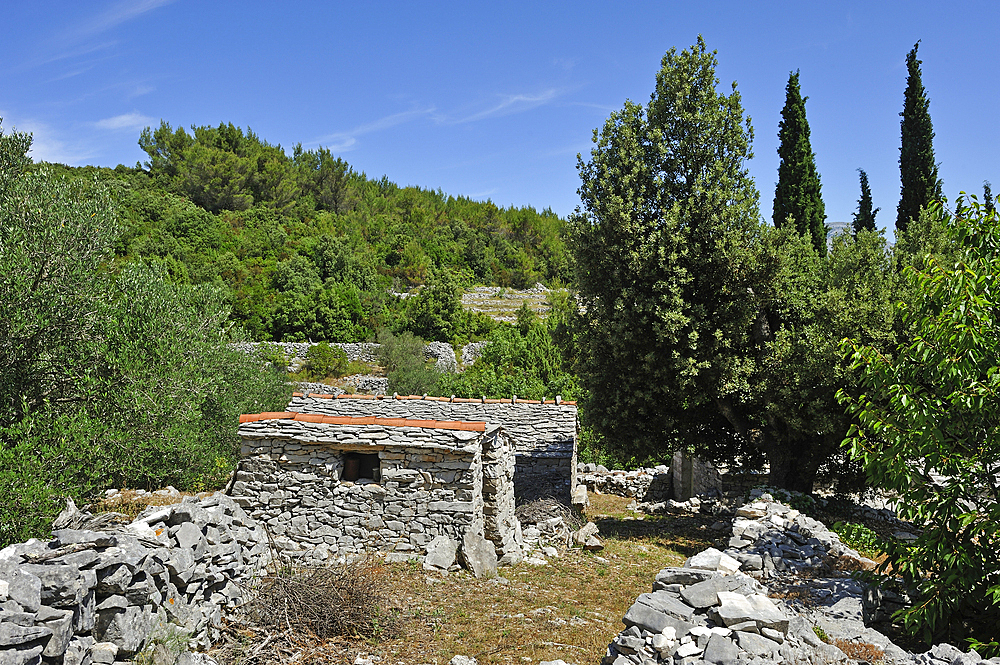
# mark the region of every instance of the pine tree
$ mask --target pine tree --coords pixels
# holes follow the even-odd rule
[[[786,90],[786,101],[781,113],[782,119],[779,125],[779,151],[780,161],[774,202],[773,223],[779,228],[786,224],[789,217],[793,219],[796,227],[801,234],[810,236],[818,252],[823,256],[826,251],[825,207],[821,197],[821,187],[810,142],[810,131],[805,112],[806,99],[801,96],[798,71],[790,74]]]
[[[927,208],[931,202],[942,200],[942,186],[938,176],[938,169],[935,162],[932,143],[934,135],[929,110],[929,102],[921,79],[920,62],[917,58],[918,42],[908,54],[906,59],[908,74],[901,124],[901,147],[900,152],[901,194],[896,223],[897,232],[905,230],[910,220],[918,218],[921,208]]]
[[[984,195],[984,203],[983,203],[985,211],[989,214],[993,213],[995,210],[995,200],[991,191],[991,183],[988,181],[984,181],[983,185]]]
[[[872,197],[867,174],[864,170],[859,168],[861,193],[861,197],[858,202],[858,210],[853,217],[853,230],[855,235],[860,232],[865,230],[872,231],[876,230],[875,218],[880,208],[872,210]]]

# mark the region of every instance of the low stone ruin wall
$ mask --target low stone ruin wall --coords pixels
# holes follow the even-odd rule
[[[507,436],[499,429],[472,431],[465,429],[439,429],[429,425],[380,424],[373,417],[368,425],[334,425],[285,419],[269,419],[242,423],[239,432],[243,439],[242,456],[231,491],[234,500],[268,528],[282,552],[299,552],[311,560],[326,561],[344,554],[375,550],[420,554],[436,536],[445,536],[460,544],[468,531],[487,537],[497,549],[496,555],[506,563],[520,559],[520,534],[514,514],[513,480],[515,459]],[[377,455],[377,478],[342,481],[346,454],[354,452]],[[476,423],[436,423],[440,426],[469,425]],[[291,413],[270,415],[299,416]]]
[[[98,531],[56,528],[49,542],[34,540],[0,549],[0,661],[6,665],[37,665],[43,662],[79,665],[128,660],[143,649],[150,637],[173,626],[188,635],[195,646],[206,647],[217,637],[223,610],[240,605],[244,600],[243,586],[268,561],[265,533],[229,496],[217,494],[200,500],[188,498],[181,504],[149,508],[130,524]]]
[[[610,494],[626,497],[633,497],[642,502],[652,502],[665,501],[673,498],[673,478],[668,467],[663,465],[652,468],[641,468],[627,471],[621,470],[610,470],[600,465],[590,463],[577,465],[577,482],[586,486],[588,491],[599,494]]]
[[[278,346],[290,362],[294,370],[300,368],[306,361],[309,348],[317,343],[310,342],[248,342],[236,344],[237,348],[249,353],[255,351],[262,345]],[[442,342],[432,342],[425,346],[424,355],[429,360],[434,358],[436,370],[443,372],[457,372],[459,367],[455,351],[450,344]],[[343,349],[349,361],[356,361],[377,364],[380,344],[367,342],[353,343],[340,343],[334,342],[329,345]],[[464,347],[462,351],[463,364],[467,358],[475,359],[481,352],[481,342],[467,345],[470,349],[468,355]]]
[[[309,348],[317,343],[305,342],[246,342],[237,344],[236,347],[248,353],[256,351],[262,345],[279,347],[289,360],[298,360],[300,364],[305,362]],[[331,343],[331,346],[341,347],[346,353],[348,360],[372,363],[377,363],[379,344],[362,342],[360,343]]]
[[[877,650],[883,653],[880,661],[902,665],[974,665],[982,660],[974,651],[964,654],[951,645],[938,645],[924,654],[908,653],[868,623],[870,608],[866,607],[865,589],[848,571],[875,565],[842,543],[837,535],[820,522],[772,499],[771,495],[755,490],[751,502],[738,508],[724,552],[712,547],[686,560],[682,567],[663,569],[656,575],[651,592],[640,595],[622,618],[626,627],[610,642],[603,665],[647,665],[654,662],[675,665],[751,663],[853,664],[861,657],[853,653],[852,644],[869,657]],[[993,658],[989,665],[1000,665],[1000,658]],[[825,643],[818,636],[819,631],[828,639]]]

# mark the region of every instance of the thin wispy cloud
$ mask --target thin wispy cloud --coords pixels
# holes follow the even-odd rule
[[[560,92],[557,88],[551,88],[540,93],[534,94],[515,94],[503,96],[499,102],[488,108],[457,119],[446,121],[455,124],[461,124],[493,117],[503,116],[527,111],[552,102],[559,96]]]
[[[120,25],[167,4],[175,0],[120,0],[101,12],[58,32],[41,44],[44,55],[23,64],[19,69],[26,67],[31,68],[63,60],[76,58],[96,51],[112,49],[120,42],[116,40],[105,40],[98,43],[91,43],[94,38]]]
[[[391,128],[405,123],[420,117],[429,117],[435,112],[433,107],[413,109],[383,117],[374,121],[360,125],[348,131],[329,134],[319,138],[314,143],[324,145],[332,151],[337,152],[349,151],[357,142],[358,137]]]
[[[36,162],[48,162],[75,165],[84,163],[93,156],[93,152],[88,150],[78,143],[73,143],[59,138],[57,131],[44,122],[28,119],[14,119],[0,111],[0,117],[4,118],[3,127],[5,133],[15,130],[22,133],[32,134],[32,144],[28,154]]]
[[[126,129],[130,130],[139,129],[149,126],[155,123],[155,119],[141,114],[137,112],[133,112],[99,120],[94,123],[96,128],[108,130],[122,130]]]
[[[171,3],[174,0],[123,0],[113,5],[104,11],[81,23],[71,30],[71,34],[79,38],[84,39],[109,30],[157,8]]]
[[[157,89],[153,86],[149,85],[138,85],[128,94],[128,98],[130,99],[148,94],[155,91]]]

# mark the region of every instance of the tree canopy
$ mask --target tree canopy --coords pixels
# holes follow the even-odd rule
[[[858,204],[858,210],[853,216],[852,227],[855,234],[865,230],[870,231],[876,231],[876,227],[875,218],[880,209],[873,209],[872,193],[870,188],[867,174],[864,170],[859,168],[860,186],[861,194]]]
[[[379,328],[401,331],[418,319],[407,313],[407,305],[387,292],[421,287],[436,274],[452,273],[458,286],[480,283],[526,289],[538,282],[561,286],[570,279],[568,258],[563,239],[564,221],[549,210],[507,208],[414,187],[399,187],[386,179],[372,180],[323,147],[307,151],[297,144],[290,152],[232,124],[175,129],[163,121],[158,128],[143,130],[139,143],[149,157],[144,169],[46,166],[72,179],[97,178],[116,192],[123,230],[114,247],[118,260],[147,262],[161,266],[172,281],[182,284],[214,284],[228,291],[234,320],[258,340],[323,340],[347,342],[373,338]],[[469,321],[450,330],[456,340],[472,336],[480,323]]]
[[[284,406],[290,392],[283,378],[264,368],[260,360],[235,350],[230,343],[242,339],[230,323],[225,291],[211,284],[189,286],[166,281],[163,269],[138,262],[116,263],[114,249],[122,227],[116,192],[96,178],[70,178],[47,166],[31,167],[25,155],[31,143],[28,135],[0,133],[0,300],[5,306],[0,322],[0,545],[44,535],[64,496],[87,502],[106,487],[159,488],[171,483],[182,491],[218,487],[239,457],[238,413]]]
[[[850,333],[881,345],[892,335],[893,312],[890,297],[893,277],[883,237],[871,232],[837,238],[828,258],[819,254],[813,234],[787,227],[764,227],[759,218],[757,192],[746,170],[752,135],[735,87],[729,95],[717,92],[716,59],[701,39],[689,50],[665,54],[652,98],[646,108],[627,101],[596,134],[589,161],[578,160],[584,209],[570,219],[570,244],[575,257],[582,305],[576,350],[586,394],[584,416],[611,449],[628,459],[666,459],[676,448],[689,448],[716,461],[758,467],[767,460],[773,484],[808,491],[820,471],[851,477],[839,445],[850,423],[835,398],[836,389],[853,381],[837,342]]]
[[[889,352],[858,341],[844,345],[862,376],[861,391],[840,394],[858,420],[845,443],[864,465],[870,484],[896,494],[898,516],[921,526],[920,534],[912,543],[889,539],[881,545],[888,558],[878,567],[884,584],[900,579],[914,602],[897,617],[908,631],[928,643],[968,640],[984,655],[1000,655],[996,629],[1000,622],[1000,361],[1000,329],[995,290],[1000,274],[996,258],[1000,243],[1000,217],[974,201],[963,216],[949,217],[939,203],[924,212],[945,229],[958,252],[954,260],[926,259],[920,269],[905,269],[916,295],[904,307],[904,322],[910,334]]]

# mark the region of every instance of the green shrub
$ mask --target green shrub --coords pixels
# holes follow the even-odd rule
[[[343,348],[331,345],[324,341],[309,347],[307,354],[307,366],[310,377],[314,380],[319,380],[329,377],[339,378],[347,373],[349,365],[347,355]]]
[[[926,260],[924,270],[907,269],[916,297],[901,306],[909,338],[888,355],[856,343],[843,345],[863,379],[859,395],[839,394],[857,420],[844,443],[864,465],[871,485],[897,494],[899,517],[921,526],[922,533],[912,542],[885,541],[886,558],[877,570],[881,584],[899,577],[915,602],[896,616],[906,630],[928,643],[965,641],[985,656],[1000,654],[996,630],[1000,623],[1000,504],[995,477],[1000,466],[997,424],[1000,420],[1000,311],[997,307],[996,285],[1000,282],[1000,216],[976,203],[961,217],[950,218],[938,203],[931,208],[961,250],[957,261]]]
[[[389,391],[405,395],[433,394],[440,374],[427,362],[424,356],[425,342],[408,331],[395,335],[386,330],[379,332],[379,361],[386,372],[389,382]]]
[[[872,558],[883,550],[882,541],[878,534],[865,526],[857,523],[848,523],[837,521],[830,529],[838,534],[843,542],[863,555]]]
[[[42,168],[25,175],[16,156],[31,144],[20,135],[0,136],[0,303],[19,303],[8,316],[0,317],[0,546],[35,536],[44,537],[65,496],[83,504],[108,487],[155,489],[170,484],[184,491],[220,488],[239,456],[238,414],[284,407],[291,392],[284,375],[232,346],[243,340],[228,322],[228,293],[211,286],[189,287],[168,283],[162,271],[134,262],[115,272],[109,265],[117,232],[108,191],[65,184]]]
[[[287,372],[289,368],[289,361],[281,346],[277,344],[267,343],[262,343],[257,346],[257,355],[261,361],[270,365],[277,371],[283,372]]]

